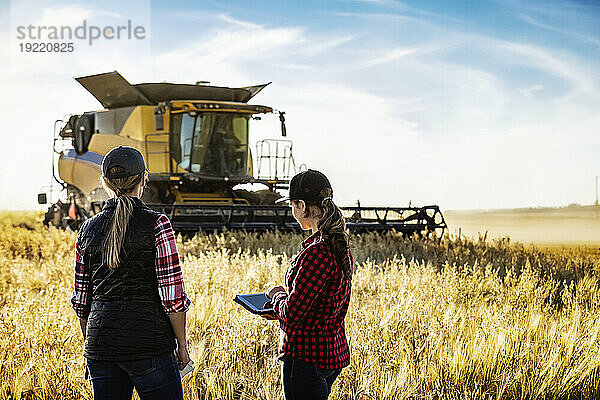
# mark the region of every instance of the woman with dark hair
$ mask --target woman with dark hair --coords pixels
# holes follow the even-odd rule
[[[286,287],[274,286],[266,294],[272,301],[274,315],[266,318],[279,320],[281,330],[280,359],[282,363],[282,381],[285,400],[297,400],[327,399],[334,381],[344,367],[349,364],[350,354],[345,332],[344,320],[350,300],[353,263],[343,215],[332,199],[333,193],[329,180],[320,172],[310,169],[294,176],[290,182],[289,199],[293,215],[304,230],[311,230],[312,234],[303,242],[300,251],[293,260],[285,278]]]
[[[134,386],[141,399],[183,399],[180,371],[190,360],[186,344],[186,312],[190,303],[185,292],[173,230],[167,217],[150,209],[140,200],[147,180],[147,172],[142,155],[136,148],[120,146],[106,153],[102,165],[102,184],[110,196],[101,212],[84,222],[78,233],[75,246],[75,275],[72,305],[79,319],[85,342],[86,371],[92,382],[94,399],[131,399]]]

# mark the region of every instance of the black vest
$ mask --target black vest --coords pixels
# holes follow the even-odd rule
[[[102,246],[116,207],[116,199],[110,198],[101,212],[85,222],[79,232],[78,239],[86,268],[91,276],[90,282],[91,308],[87,323],[84,356],[94,359],[109,361],[126,361],[149,357],[170,351],[175,348],[175,336],[168,317],[162,307],[158,293],[158,285],[155,268],[156,247],[155,242],[154,227],[159,214],[145,206],[141,200],[134,198],[135,203],[120,253],[120,262],[117,268],[111,270],[102,259]]]

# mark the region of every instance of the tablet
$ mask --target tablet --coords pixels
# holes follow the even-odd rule
[[[265,293],[257,293],[253,294],[235,295],[234,301],[241,305],[246,309],[252,313],[260,315],[271,313],[273,313],[273,309],[269,299]]]

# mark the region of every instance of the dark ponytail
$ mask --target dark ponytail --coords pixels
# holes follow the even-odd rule
[[[345,220],[341,211],[332,199],[333,192],[331,188],[325,187],[319,194],[323,199],[320,204],[311,203],[307,208],[305,216],[309,217],[313,216],[317,217],[317,227],[321,234],[322,239],[330,242],[334,254],[338,263],[342,269],[345,278],[350,281],[352,279],[353,269],[349,252],[349,236],[346,230]],[[314,212],[316,207],[319,213]]]

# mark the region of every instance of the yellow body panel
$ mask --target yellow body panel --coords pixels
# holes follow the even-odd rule
[[[95,189],[101,187],[100,179],[101,173],[101,167],[94,163],[85,160],[81,158],[75,158],[62,154],[59,159],[58,167],[59,176],[62,180],[77,187],[82,192],[85,197],[89,196],[90,192]]]
[[[133,111],[125,123],[120,134],[105,134],[97,133],[92,136],[88,147],[89,151],[104,155],[111,149],[117,146],[122,145],[136,148],[143,154],[148,170],[152,173],[169,173],[168,137],[168,113],[165,117],[165,129],[161,131],[154,130],[155,125],[153,107],[151,106],[138,106]]]
[[[100,188],[101,164],[103,156],[113,148],[122,145],[137,148],[142,154],[150,173],[170,174],[169,161],[175,174],[179,174],[189,172],[182,168],[169,155],[169,125],[171,112],[182,112],[167,109],[163,116],[164,129],[159,131],[155,130],[155,123],[154,106],[137,106],[132,111],[118,134],[102,133],[94,133],[91,137],[87,152],[78,156],[74,150],[67,150],[59,157],[58,170],[60,178],[65,182],[78,188],[87,198],[92,190]],[[246,200],[228,198],[219,193],[192,193],[182,192],[173,187],[173,193],[178,203],[187,202],[197,202],[221,204],[238,202],[247,203]],[[197,110],[201,111],[246,113],[253,114],[257,112],[250,110],[229,109],[224,101],[221,109]],[[175,103],[179,107],[185,107],[192,110],[196,109],[195,102],[180,101]],[[249,154],[249,168],[251,175],[253,171],[252,159]],[[171,178],[177,181],[178,177],[174,176]]]
[[[169,173],[168,134],[168,127],[169,119],[167,114],[165,120],[165,129],[161,131],[155,131],[153,106],[138,106],[131,113],[119,134],[97,133],[93,134],[88,145],[88,152],[78,155],[72,150],[64,152],[60,157],[58,165],[59,175],[62,180],[78,188],[87,197],[93,189],[101,187],[99,180],[101,173],[101,165],[102,157],[113,148],[121,145],[137,148],[142,154],[150,173]],[[143,140],[147,137],[147,143]]]
[[[68,183],[73,183],[73,169],[75,164],[74,160],[67,159],[61,154],[59,158],[58,165],[58,174],[60,179]]]
[[[128,118],[119,134],[124,137],[130,138],[136,140],[143,141],[146,134],[158,132],[168,132],[169,127],[168,125],[169,119],[165,118],[164,129],[160,131],[155,130],[154,106],[136,106]]]
[[[92,136],[90,142],[88,146],[88,150],[99,154],[104,155],[113,148],[120,145],[132,147],[136,148],[143,153],[143,142],[118,135],[112,134],[103,134],[97,133]]]

